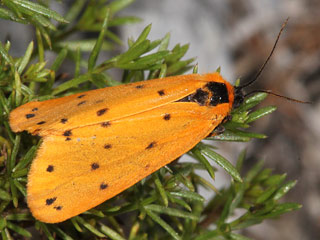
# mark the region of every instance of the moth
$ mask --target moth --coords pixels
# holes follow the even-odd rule
[[[232,108],[239,105],[243,99],[242,91],[224,80],[218,72],[206,74],[194,74],[169,77],[94,90],[55,99],[40,102],[34,101],[23,105],[13,110],[10,115],[10,128],[15,132],[27,131],[32,134],[42,136],[42,143],[33,162],[28,176],[27,193],[27,199],[28,205],[34,217],[44,222],[50,223],[61,222],[94,207],[121,192],[193,148],[199,141],[211,134],[214,130],[229,114]]]

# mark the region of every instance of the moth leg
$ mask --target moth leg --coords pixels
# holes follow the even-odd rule
[[[221,124],[220,124],[206,137],[211,137],[221,134],[225,131],[225,127]]]
[[[231,115],[227,115],[222,121],[222,123],[225,123],[232,120],[232,116]]]
[[[223,123],[225,123],[231,120],[232,118],[232,116],[231,115],[227,115],[217,127],[206,137],[211,137],[221,134],[225,131],[225,126],[224,128]]]

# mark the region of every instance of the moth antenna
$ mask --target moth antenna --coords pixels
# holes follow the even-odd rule
[[[246,87],[250,85],[258,79],[265,67],[269,61],[275,50],[281,35],[288,22],[289,18],[289,16],[282,25],[280,30],[277,36],[276,40],[270,53],[266,60],[259,70],[256,75],[252,80],[245,84],[237,87],[237,88],[241,89]]]
[[[306,104],[310,104],[313,102],[299,100],[297,99],[292,98],[282,95],[275,93],[270,90],[253,90],[253,91],[249,93],[244,96],[245,97],[252,95],[252,94],[262,92],[272,95],[282,98],[283,98],[290,101],[298,103]]]

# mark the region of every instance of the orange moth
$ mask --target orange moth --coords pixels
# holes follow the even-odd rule
[[[202,75],[197,74],[169,77],[94,90],[73,95],[41,102],[37,101],[30,102],[13,110],[10,115],[10,126],[14,132],[28,131],[32,134],[41,136],[43,141],[32,164],[28,177],[27,192],[27,199],[28,205],[34,217],[43,222],[54,223],[63,221],[94,207],[118,194],[188,151],[209,134],[227,117],[233,107],[239,105],[244,98],[240,88],[234,87],[222,78],[220,74],[216,72]]]

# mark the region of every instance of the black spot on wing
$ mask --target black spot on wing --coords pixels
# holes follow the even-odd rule
[[[35,117],[35,114],[26,114],[25,116],[27,119]]]
[[[105,100],[100,99],[102,100],[98,100],[94,102],[96,103],[100,103],[104,101]]]
[[[109,185],[103,182],[100,184],[100,190],[103,190],[107,188],[108,186]]]
[[[97,111],[97,116],[101,116],[107,112],[108,110],[108,108],[104,108]]]
[[[52,197],[54,198],[50,198],[46,199],[46,205],[50,205],[54,203],[57,198],[58,197]]]
[[[146,148],[146,149],[150,149],[154,147],[156,144],[156,142],[154,141],[150,143]]]
[[[105,149],[109,149],[113,147],[112,146],[111,144],[105,144],[104,147]]]
[[[91,165],[91,169],[94,170],[98,169],[100,167],[98,163],[92,163]]]
[[[45,121],[41,121],[37,123],[37,125],[41,125],[47,123]]]
[[[53,172],[54,170],[54,166],[52,165],[48,165],[47,169],[45,170],[48,172]]]
[[[171,116],[170,114],[165,114],[163,118],[163,119],[167,121],[170,120]]]
[[[59,121],[63,124],[64,124],[69,120],[67,118],[63,118]]]
[[[78,103],[77,106],[78,106],[82,105],[86,103],[86,101],[82,101]]]
[[[31,110],[33,112],[38,111],[38,108],[36,107]]]
[[[140,89],[144,88],[144,85],[138,85],[134,88]]]
[[[70,130],[66,130],[63,134],[63,136],[71,136],[72,135],[72,131]]]
[[[68,137],[64,140],[66,141],[70,141],[71,139],[72,138]]]
[[[61,206],[56,206],[53,208],[59,211],[64,207]]]
[[[80,94],[77,98],[81,99],[82,98],[87,95],[83,94],[81,96]]]
[[[165,94],[164,90],[159,90],[158,93],[160,96],[164,96]]]
[[[103,127],[107,127],[111,126],[111,124],[108,120],[107,122],[102,122],[101,125]]]

